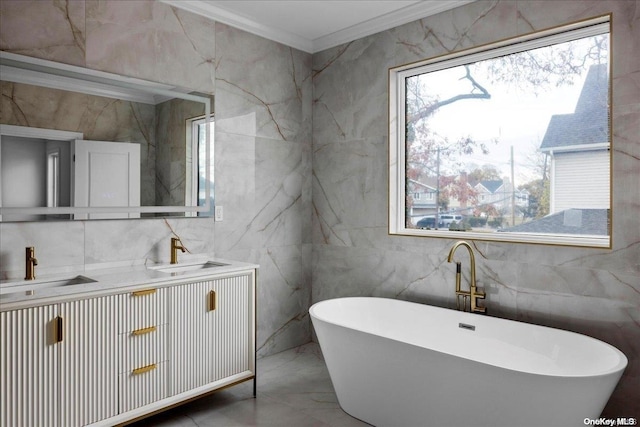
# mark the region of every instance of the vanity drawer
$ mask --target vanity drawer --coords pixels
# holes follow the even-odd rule
[[[128,332],[119,335],[120,353],[119,373],[127,372],[141,366],[145,366],[160,362],[167,360],[167,341],[168,327],[165,323],[164,325],[146,327]]]
[[[141,366],[119,375],[119,411],[122,413],[154,402],[168,397],[168,361],[160,363]]]
[[[119,324],[119,333],[124,333],[139,329],[160,325],[167,323],[167,288],[149,288],[120,295],[121,301],[121,318]]]

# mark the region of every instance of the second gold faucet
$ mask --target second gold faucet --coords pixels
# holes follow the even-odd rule
[[[177,264],[178,262],[178,258],[177,251],[180,250],[184,253],[186,249],[182,244],[181,240],[178,238],[173,237],[175,238],[171,238],[171,248],[170,263],[173,264]]]
[[[462,241],[457,241],[451,249],[448,256],[448,262],[452,262],[454,254],[458,247],[463,246],[467,248],[470,258],[470,291],[465,291],[461,290],[461,263],[456,261],[456,274],[455,291],[457,308],[460,309],[460,297],[462,297],[463,303],[462,310],[466,312],[466,299],[470,298],[470,311],[484,313],[486,312],[486,307],[479,306],[477,299],[485,299],[485,293],[478,291],[476,281],[476,272],[475,259],[472,248],[469,243]]]
[[[25,266],[25,280],[35,280],[35,266],[39,264],[35,256],[35,248],[32,246],[26,247],[25,260],[26,261]]]

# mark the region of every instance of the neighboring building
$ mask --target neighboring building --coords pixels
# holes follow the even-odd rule
[[[477,191],[478,206],[486,206],[491,205],[498,211],[502,210],[510,203],[511,197],[511,187],[508,182],[506,183],[502,180],[484,180],[475,185],[474,189]]]
[[[606,64],[591,65],[573,114],[553,115],[539,149],[550,156],[550,214],[574,208],[583,209],[610,209],[610,161],[608,87],[608,68]]]
[[[598,235],[610,235],[610,160],[608,88],[608,67],[604,64],[591,66],[588,73],[573,114],[553,115],[539,149],[550,156],[550,214],[542,218],[500,231],[511,232]]]
[[[457,213],[465,215],[465,216],[473,214],[473,209],[476,204],[476,193],[472,186],[468,183],[468,177],[464,174],[461,175],[448,177],[451,183],[444,187],[444,191],[447,196],[447,210],[451,213]],[[467,188],[464,191],[466,195],[466,200],[461,200],[456,197],[456,192],[463,192],[462,188]]]
[[[506,215],[511,213],[512,191],[516,192],[513,194],[517,213],[518,208],[527,208],[529,203],[529,193],[525,190],[513,189],[509,179],[502,180],[490,180],[482,181],[474,186],[467,184],[473,201],[462,202],[452,195],[448,196],[447,212],[471,216],[476,213],[477,208],[492,206],[496,211]],[[435,214],[436,208],[437,190],[434,183],[428,184],[414,180],[409,180],[409,193],[412,201],[411,217],[417,219]],[[450,184],[440,189],[441,194],[452,193]],[[460,177],[454,178],[457,182]]]
[[[433,185],[428,184],[414,180],[409,180],[408,184],[409,188],[408,194],[412,201],[412,203],[410,215],[414,224],[420,219],[428,215],[432,215],[436,213],[437,203],[437,190],[434,179]]]
[[[527,208],[529,203],[529,195],[528,191],[524,190],[513,189],[513,187],[508,179],[502,180],[486,180],[478,183],[473,187],[477,193],[478,207],[490,205],[494,207],[498,212],[511,213],[512,193],[513,192],[514,201],[517,208]]]

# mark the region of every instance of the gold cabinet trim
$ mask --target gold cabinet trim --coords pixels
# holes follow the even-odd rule
[[[142,296],[154,294],[157,292],[157,289],[153,288],[151,289],[149,289],[137,291],[132,292],[131,295],[136,297],[138,296]]]
[[[158,364],[152,364],[139,368],[133,369],[132,373],[133,375],[137,375],[145,373],[153,370],[156,369],[157,365]]]
[[[150,326],[152,327],[143,328],[135,330],[131,332],[132,335],[137,336],[146,334],[154,332],[158,329],[157,328],[156,326]]]
[[[217,295],[215,291],[213,290],[212,289],[209,293],[209,302],[208,300],[209,307],[209,311],[213,311],[216,310],[217,306]]]

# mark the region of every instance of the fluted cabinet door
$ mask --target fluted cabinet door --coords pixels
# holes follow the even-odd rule
[[[63,320],[62,355],[60,362],[60,386],[61,426],[81,426],[114,416],[118,413],[118,339],[117,310],[118,300],[117,296],[104,297],[63,303],[60,307],[60,315]]]
[[[202,281],[173,287],[171,298],[171,310],[172,350],[170,360],[173,374],[172,393],[178,394],[252,369],[253,306],[252,280],[250,274],[241,276]]]
[[[59,426],[59,408],[57,399],[59,350],[60,344],[57,340],[57,324],[56,319],[58,306],[50,305],[0,313],[0,426],[7,427],[40,426]]]
[[[253,337],[251,333],[254,321],[252,315],[252,304],[250,284],[250,276],[239,276],[215,280],[213,286],[217,293],[216,312],[217,317],[215,327],[212,331],[212,339],[216,340],[217,344],[210,372],[210,381],[215,381],[253,369],[251,365],[251,361],[254,353],[253,348]]]

